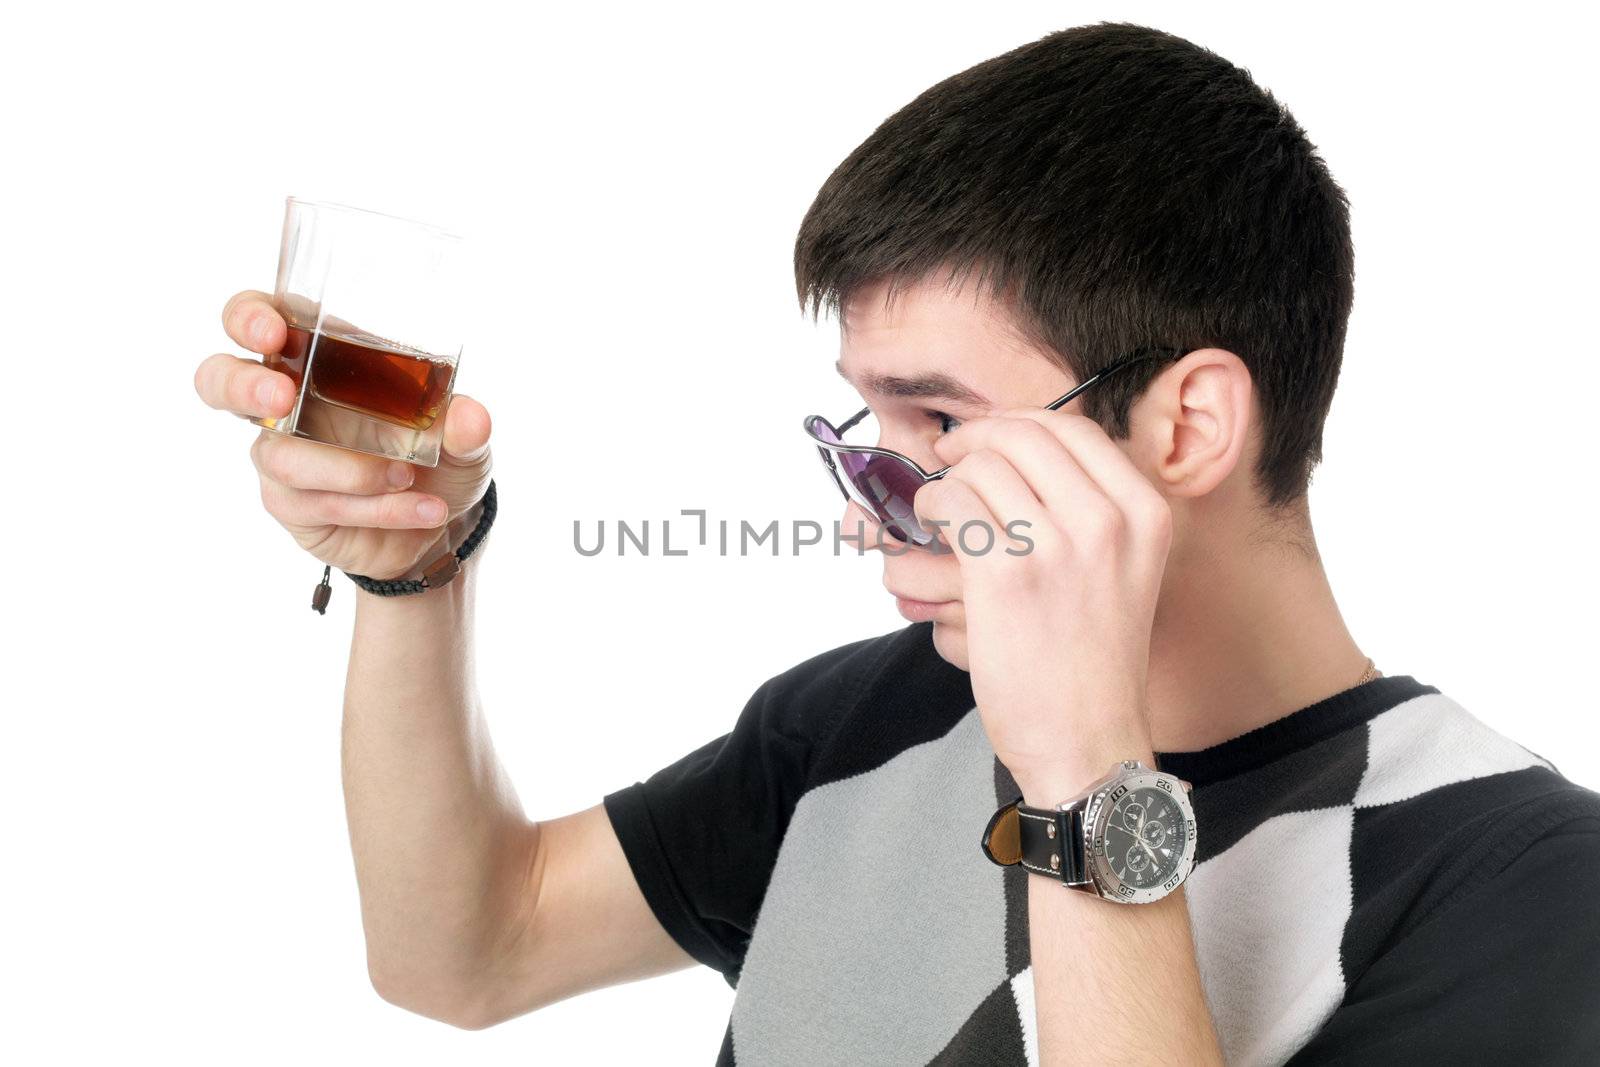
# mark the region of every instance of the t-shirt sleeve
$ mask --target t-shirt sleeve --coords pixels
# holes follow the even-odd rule
[[[1565,822],[1537,836],[1494,875],[1470,879],[1430,917],[1376,959],[1318,1033],[1287,1062],[1294,1067],[1327,1064],[1447,1064],[1513,1062],[1541,1065],[1600,1064],[1600,816],[1588,815]]]
[[[806,783],[813,759],[886,651],[887,642],[879,637],[846,645],[815,657],[767,681],[753,694],[729,732],[703,745],[645,779],[605,795],[603,803],[643,895],[663,927],[691,957],[721,972],[733,986],[789,820]]]

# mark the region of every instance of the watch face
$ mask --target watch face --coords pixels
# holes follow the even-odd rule
[[[1105,831],[1107,862],[1121,881],[1137,889],[1157,886],[1173,875],[1182,859],[1186,820],[1173,797],[1160,788],[1144,787],[1127,793],[1112,807]]]
[[[1105,794],[1086,824],[1094,828],[1090,856],[1110,897],[1131,902],[1150,902],[1164,896],[1178,886],[1191,868],[1194,851],[1194,824],[1192,809],[1175,776],[1150,772],[1130,777]]]

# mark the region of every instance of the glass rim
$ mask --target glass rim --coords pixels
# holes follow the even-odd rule
[[[463,235],[446,230],[441,227],[414,219],[379,211],[331,201],[315,200],[290,195],[286,197],[286,205],[296,205],[322,210],[336,211],[351,214],[376,217],[398,222],[426,231],[436,236],[456,241],[464,241]]]

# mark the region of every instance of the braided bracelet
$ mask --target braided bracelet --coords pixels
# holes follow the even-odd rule
[[[492,526],[497,510],[496,483],[491,479],[481,500],[483,511],[477,524],[458,549],[442,555],[427,565],[420,580],[402,579],[382,580],[341,571],[359,587],[377,596],[397,596],[419,594],[430,588],[437,588],[449,583],[460,571],[461,565],[478,547]],[[315,588],[311,607],[320,614],[324,614],[331,595],[330,575],[332,565],[326,565],[321,581]]]

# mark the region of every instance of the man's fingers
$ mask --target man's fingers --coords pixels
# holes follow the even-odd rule
[[[261,498],[266,510],[284,525],[312,528],[326,525],[391,529],[433,528],[444,525],[446,505],[439,497],[413,490],[376,495],[348,494],[330,491],[298,489],[264,478],[261,482]]]
[[[997,451],[1008,460],[1048,511],[1064,522],[1070,520],[1074,508],[1081,505],[1086,495],[1099,495],[1098,486],[1078,464],[1073,455],[1044,424],[1028,419],[996,416],[973,420],[936,439],[933,447],[941,459],[957,466],[971,453],[981,450]]]
[[[226,353],[217,353],[203,360],[197,369],[194,378],[195,391],[208,406],[247,417],[279,417],[287,415],[293,405],[295,390],[294,381],[285,374],[264,367],[261,363]]]
[[[290,488],[324,490],[349,494],[380,495],[411,487],[417,469],[404,461],[386,459],[311,441],[297,439],[263,429],[251,448],[251,457],[260,475]]]
[[[221,315],[225,331],[234,342],[251,351],[261,354],[275,353],[281,350],[287,337],[287,324],[273,305],[271,295],[254,289],[238,292],[228,300]]]
[[[217,353],[202,361],[194,375],[194,388],[208,406],[248,418],[274,418],[286,415],[293,406],[296,383],[285,374],[265,367],[258,361],[246,359],[227,353]],[[270,295],[257,290],[244,290],[228,300],[222,312],[223,326],[231,340],[249,350],[264,354],[280,352],[286,339],[286,323],[273,306]]]
[[[953,466],[943,479],[960,481],[970,485],[998,522],[1003,525],[1023,519],[1035,527],[1049,521],[1044,506],[1028,483],[1006,455],[996,450],[983,448],[969,453]]]
[[[1030,421],[1048,430],[1072,456],[1083,471],[1122,510],[1131,516],[1159,509],[1164,500],[1131,460],[1097,423],[1085,416],[1069,412],[1038,409],[1018,409],[1003,413],[1001,419]]]

